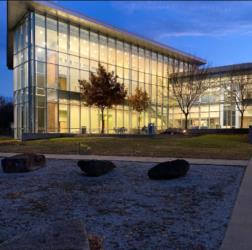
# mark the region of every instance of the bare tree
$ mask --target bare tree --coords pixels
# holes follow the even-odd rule
[[[141,114],[142,112],[147,110],[150,104],[150,99],[146,91],[144,91],[140,88],[137,88],[134,95],[131,95],[128,99],[129,104],[133,109],[133,110],[137,111],[138,115],[138,129],[140,133]]]
[[[190,112],[192,106],[199,98],[208,88],[208,84],[206,80],[208,73],[207,69],[205,68],[200,68],[195,65],[196,66],[192,66],[188,72],[178,73],[173,73],[169,79],[169,82],[171,86],[174,98],[175,98],[185,118],[185,127],[183,128],[187,129],[188,127],[188,116]]]
[[[246,73],[247,72],[242,72],[237,69],[233,68],[227,81],[223,84],[221,85],[224,87],[225,93],[225,98],[231,102],[229,103],[235,103],[237,109],[240,113],[241,117],[240,122],[240,128],[243,128],[244,114],[247,108],[248,104],[248,100],[250,96],[252,89],[252,80],[250,74]]]
[[[99,108],[101,112],[102,120],[102,126],[101,133],[104,134],[104,112],[105,108],[110,108],[114,105],[119,105],[124,103],[127,92],[124,87],[124,85],[119,83],[117,80],[118,77],[114,75],[114,72],[107,72],[105,68],[100,64],[99,64],[96,75],[91,71],[89,81],[83,80],[79,80],[81,96],[81,99],[89,106],[93,105]]]

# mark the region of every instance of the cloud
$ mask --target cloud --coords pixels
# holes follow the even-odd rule
[[[154,36],[160,39],[169,37],[196,36],[209,36],[242,35],[251,35],[252,31],[252,2],[228,2],[214,1],[210,2],[206,1],[198,2],[191,1],[175,2],[150,2],[114,2],[112,6],[122,13],[128,20],[128,27],[135,32],[145,30],[146,36]],[[132,20],[137,20],[133,22]]]

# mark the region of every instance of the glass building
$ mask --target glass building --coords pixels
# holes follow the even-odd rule
[[[203,94],[194,104],[192,107],[188,119],[189,121],[188,128],[209,128],[213,129],[220,128],[240,128],[241,118],[241,114],[235,102],[229,95],[230,95],[225,86],[229,86],[231,79],[238,84],[241,80],[246,89],[245,93],[247,94],[244,99],[246,105],[246,109],[244,113],[243,124],[243,128],[248,128],[252,123],[252,63],[243,63],[245,64],[240,64],[224,66],[209,68],[208,71],[206,81],[209,87]],[[183,128],[185,124],[184,116],[179,107],[176,100],[173,96],[170,90],[169,97],[169,128]],[[238,107],[241,107],[240,103]]]
[[[204,60],[158,43],[105,25],[75,13],[70,12],[49,2],[37,1],[8,1],[7,7],[8,29],[8,48],[7,67],[14,70],[14,119],[15,137],[19,138],[24,133],[82,133],[85,129],[86,133],[99,133],[101,129],[101,115],[98,109],[94,107],[87,107],[81,100],[78,80],[88,80],[90,72],[96,72],[99,62],[109,71],[114,71],[120,83],[123,83],[128,92],[128,95],[132,95],[137,87],[147,92],[151,100],[150,108],[141,115],[141,126],[146,126],[150,123],[154,123],[158,131],[171,127],[181,127],[183,123],[183,117],[169,89],[168,77],[170,73],[188,71],[192,65],[201,65],[206,63]],[[190,119],[190,126],[198,126],[215,127],[232,126],[236,124],[235,111],[230,105],[224,105],[219,88],[209,88],[209,93],[201,97],[200,103],[193,108]],[[118,106],[105,111],[105,133],[115,133],[120,128],[125,127],[127,133],[134,133],[137,129],[137,113],[127,106]],[[215,81],[213,76],[209,81]],[[228,114],[226,119],[222,114]]]

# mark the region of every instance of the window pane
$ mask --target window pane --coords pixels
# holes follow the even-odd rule
[[[70,52],[71,54],[75,54],[78,55],[79,53],[79,29],[77,27],[73,26],[70,25]]]
[[[19,35],[19,28],[16,28],[14,35],[14,53],[15,55],[18,51],[18,47]]]
[[[19,43],[18,50],[20,50],[24,48],[24,34],[25,30],[24,29],[24,25],[23,24],[19,26],[21,27],[19,28],[20,30],[19,37],[20,35],[19,39]]]
[[[144,50],[143,49],[139,49],[139,71],[145,72],[144,71]]]
[[[79,67],[79,57],[70,55],[69,58],[69,63],[70,67],[80,68]]]
[[[48,132],[57,132],[58,119],[57,112],[58,114],[57,109],[58,105],[55,103],[48,103],[47,108],[47,126]]]
[[[38,107],[37,109],[38,125],[38,132],[44,132],[45,130],[45,108],[43,107]]]
[[[68,131],[68,106],[63,104],[60,104],[59,107],[59,132],[62,133],[67,133]]]
[[[108,62],[111,64],[115,64],[115,43],[114,39],[109,39],[108,46],[109,47],[108,54]]]
[[[157,54],[153,52],[152,51],[152,55],[151,66],[152,74],[156,75],[157,73]]]
[[[45,49],[43,49],[39,47],[37,47],[35,52],[35,56],[36,60],[44,62],[45,60]]]
[[[25,29],[24,27],[25,30],[24,35],[24,46],[27,47],[28,45],[29,31],[30,33],[28,23],[28,18],[26,18],[24,25]]]
[[[64,53],[59,53],[59,65],[69,66],[68,65],[68,55]]]
[[[73,69],[71,67],[70,72],[70,91],[77,92],[79,92],[79,81],[78,83],[79,77],[79,70]]]
[[[89,58],[89,32],[86,30],[81,29],[80,32],[80,56]]]
[[[89,131],[89,108],[85,106],[81,106],[81,127],[86,127],[87,131],[88,133]]]
[[[59,64],[58,63],[58,52],[50,50],[47,50],[47,63]]]
[[[90,36],[90,57],[96,60],[98,60],[98,35],[96,33],[92,33],[91,31]]]
[[[84,58],[81,58],[80,61],[80,68],[84,70],[89,70],[89,60]]]
[[[118,41],[117,42],[117,56],[116,60],[117,66],[123,66],[123,43]]]
[[[100,36],[100,61],[103,62],[107,62],[107,38],[104,36]]]
[[[67,38],[68,40],[67,24],[60,22],[59,23],[59,47],[59,51],[66,52],[67,52]]]
[[[35,44],[42,47],[45,47],[45,17],[37,14],[35,16]]]
[[[52,88],[56,88],[57,86],[58,81],[57,80],[58,72],[57,67],[59,66],[52,64],[47,64],[47,87]]]
[[[57,35],[57,21],[50,18],[47,18],[47,48],[55,50],[58,50]]]
[[[145,73],[149,73],[150,71],[150,52],[145,50]]]
[[[133,46],[132,47],[132,54],[131,58],[132,62],[132,69],[138,70],[138,54],[137,47]]]
[[[129,45],[124,43],[124,67],[129,68],[129,54],[130,56],[129,49]]]
[[[79,133],[80,131],[80,123],[79,125],[80,119],[80,111],[79,106],[71,105],[70,116],[70,125],[71,129],[70,132],[73,133]]]
[[[66,67],[59,66],[59,77],[58,82],[59,80],[59,84],[58,88],[61,90],[68,90],[68,68]]]
[[[80,71],[80,78],[81,80],[85,80],[88,81],[89,79],[89,73],[90,75],[89,71]]]
[[[44,88],[45,86],[45,64],[41,62],[37,62],[36,65],[36,84],[38,88]]]
[[[158,71],[157,72],[159,76],[162,76],[163,72],[163,56],[162,55],[158,55]]]

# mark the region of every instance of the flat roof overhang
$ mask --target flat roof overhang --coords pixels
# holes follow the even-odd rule
[[[14,37],[13,33],[16,26],[28,11],[35,11],[50,15],[71,23],[83,27],[91,29],[106,35],[106,34],[115,38],[155,51],[171,57],[173,57],[181,60],[199,65],[205,64],[207,62],[205,60],[200,58],[165,45],[152,40],[147,39],[135,34],[125,31],[123,31],[114,27],[104,24],[85,16],[85,15],[67,10],[61,7],[50,2],[42,1],[18,1],[8,0],[7,3],[7,65],[9,69],[13,69],[13,41]]]

